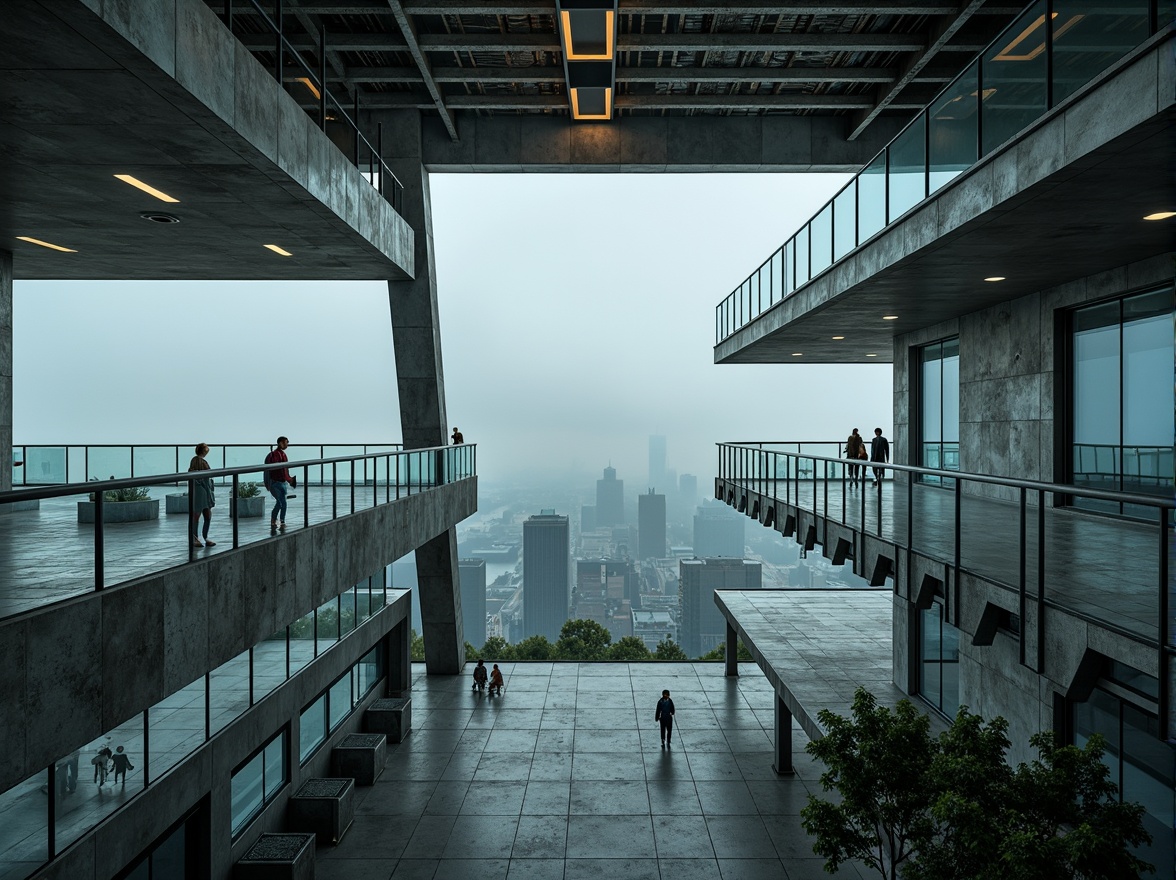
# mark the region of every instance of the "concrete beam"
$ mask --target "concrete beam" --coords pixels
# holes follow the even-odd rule
[[[431,71],[431,64],[422,51],[415,25],[406,14],[398,0],[387,0],[403,37],[407,44],[408,50],[415,63],[425,87],[433,101],[436,109],[451,138],[456,141],[458,136],[454,121]]]
[[[778,95],[765,93],[761,94],[706,95],[660,95],[618,96],[614,102],[615,109],[662,110],[735,110],[750,111],[773,110],[841,110],[864,109],[873,106],[873,100],[867,96],[823,95]],[[518,110],[531,112],[567,109],[567,99],[560,95],[455,95],[446,100],[452,110]],[[364,106],[368,111],[433,108],[433,102],[423,96],[395,95],[366,101]]]
[[[778,0],[749,0],[728,4],[703,3],[691,4],[673,0],[619,0],[619,14],[626,15],[704,14],[709,15],[879,15],[883,14],[924,15],[952,15],[958,10],[954,3],[931,0],[839,0],[827,3],[798,2],[782,2]],[[419,0],[405,3],[405,10],[412,15],[548,15],[553,13],[553,5],[547,0],[521,0],[500,4],[465,2],[461,0]]]
[[[701,82],[746,83],[833,82],[890,83],[898,77],[897,71],[889,68],[826,68],[758,67],[731,67],[617,67],[617,82]],[[564,83],[562,68],[545,65],[534,65],[529,67],[434,67],[432,71],[435,82],[466,83]],[[392,67],[352,67],[345,70],[344,79],[353,82],[413,84],[422,83],[422,77],[416,68]],[[934,82],[951,80],[952,76],[942,71]]]

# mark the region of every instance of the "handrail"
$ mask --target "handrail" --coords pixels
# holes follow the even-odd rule
[[[975,59],[949,83],[842,188],[715,307],[716,346],[840,262],[845,257],[893,225],[944,186],[998,150],[1016,131],[996,140],[984,129],[985,103],[997,90],[985,87],[986,66],[1000,59],[986,57],[991,49],[1016,32],[1020,41],[1040,27],[1043,31],[1041,50],[1017,60],[1031,60],[1043,53],[1041,80],[1044,96],[1041,109],[1031,120],[1020,120],[1015,131],[1024,130],[1159,33],[1170,24],[1160,19],[1160,0],[1150,0],[1141,26],[1147,35],[1144,41],[1114,56],[1096,71],[1092,68],[1083,84],[1061,95],[1064,70],[1054,64],[1054,33],[1077,23],[1073,16],[1058,22],[1053,0],[1035,0],[978,53]],[[940,168],[932,162],[931,110],[949,96],[952,115],[942,119],[953,138],[973,137],[974,153],[968,153],[966,164],[960,165],[960,156],[948,156]],[[864,206],[858,192],[867,175],[878,178],[874,201]],[[921,194],[911,202],[908,194],[891,192],[892,177],[902,177],[901,184],[921,186]],[[892,162],[894,149],[905,138],[912,153]],[[973,101],[975,118],[964,125],[958,124],[968,112],[967,102]],[[839,201],[853,201],[840,207],[850,213],[839,222]],[[1002,130],[993,124],[998,110],[989,114],[989,129]],[[820,248],[814,250],[814,234],[821,234]],[[909,164],[919,152],[918,166]],[[932,174],[948,176],[932,182]],[[965,78],[971,78],[965,88],[959,90]],[[991,83],[1000,84],[999,76]]]

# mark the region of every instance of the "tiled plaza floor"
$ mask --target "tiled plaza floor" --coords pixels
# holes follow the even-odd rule
[[[811,880],[828,877],[800,825],[799,812],[810,792],[819,792],[819,767],[801,751],[796,756],[797,776],[779,778],[772,769],[772,690],[754,663],[741,664],[739,679],[724,677],[722,663],[523,663],[502,665],[507,685],[502,698],[472,693],[469,677],[427,677],[422,666],[414,666],[413,732],[401,745],[390,745],[385,771],[374,787],[357,789],[357,818],[338,847],[319,847],[316,876],[321,880],[375,880],[433,878],[440,880],[602,880]],[[653,711],[662,688],[671,690],[678,715],[671,748],[661,749]],[[835,876],[858,879],[857,869],[848,866]],[[806,739],[797,729],[793,747],[802,750]]]

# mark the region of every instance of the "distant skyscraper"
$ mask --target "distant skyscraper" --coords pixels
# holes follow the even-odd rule
[[[664,494],[655,494],[651,488],[648,493],[638,496],[638,558],[643,560],[649,558],[663,558],[667,555],[666,542],[666,499]]]
[[[693,658],[711,651],[726,639],[726,621],[715,604],[713,594],[716,589],[760,589],[762,585],[761,563],[729,558],[684,560],[680,561],[680,625],[681,645],[689,657]]]
[[[484,559],[475,558],[459,559],[459,571],[464,639],[476,647],[480,647],[486,642],[486,563]]]
[[[679,489],[680,503],[688,509],[696,504],[698,492],[698,481],[697,476],[690,474],[682,474],[679,479]]]
[[[616,480],[616,470],[610,466],[605,468],[603,478],[597,481],[596,502],[596,523],[598,527],[624,524],[624,480]]]
[[[580,527],[581,533],[595,531],[597,527],[596,507],[591,505],[582,505],[581,510]]]
[[[746,518],[721,505],[711,505],[697,508],[693,523],[693,555],[700,558],[711,557],[726,557],[743,558],[745,554],[745,526]]]
[[[662,435],[649,435],[649,475],[648,486],[661,491],[665,493],[669,487],[666,484],[666,437]]]
[[[554,510],[544,510],[538,515],[530,517],[523,525],[523,626],[526,636],[543,635],[553,642],[558,639],[563,624],[568,619],[569,597],[569,569],[570,565],[568,516],[555,515]]]

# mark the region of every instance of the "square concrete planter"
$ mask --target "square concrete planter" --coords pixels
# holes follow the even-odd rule
[[[306,781],[289,800],[287,810],[287,827],[295,831],[315,834],[319,843],[336,845],[350,826],[354,816],[354,780],[337,778],[313,778]]]
[[[185,493],[174,493],[165,496],[165,513],[169,515],[174,514],[188,514],[188,495]]]
[[[371,733],[383,733],[389,742],[400,743],[411,731],[411,699],[406,697],[398,698],[383,698],[374,701],[364,713],[364,729]]]
[[[371,786],[383,771],[386,759],[387,735],[376,733],[352,734],[344,737],[332,750],[333,770],[337,776],[354,778],[356,786]]]
[[[116,502],[104,502],[104,524],[127,523],[145,521],[157,519],[159,514],[159,503],[158,498],[144,501]],[[97,502],[77,502],[79,523],[95,523]]]
[[[313,880],[315,873],[315,835],[308,833],[268,833],[262,835],[234,865],[233,880]]]
[[[231,498],[232,505],[236,507],[238,518],[254,518],[263,516],[266,504],[266,497],[262,495],[246,498]]]

